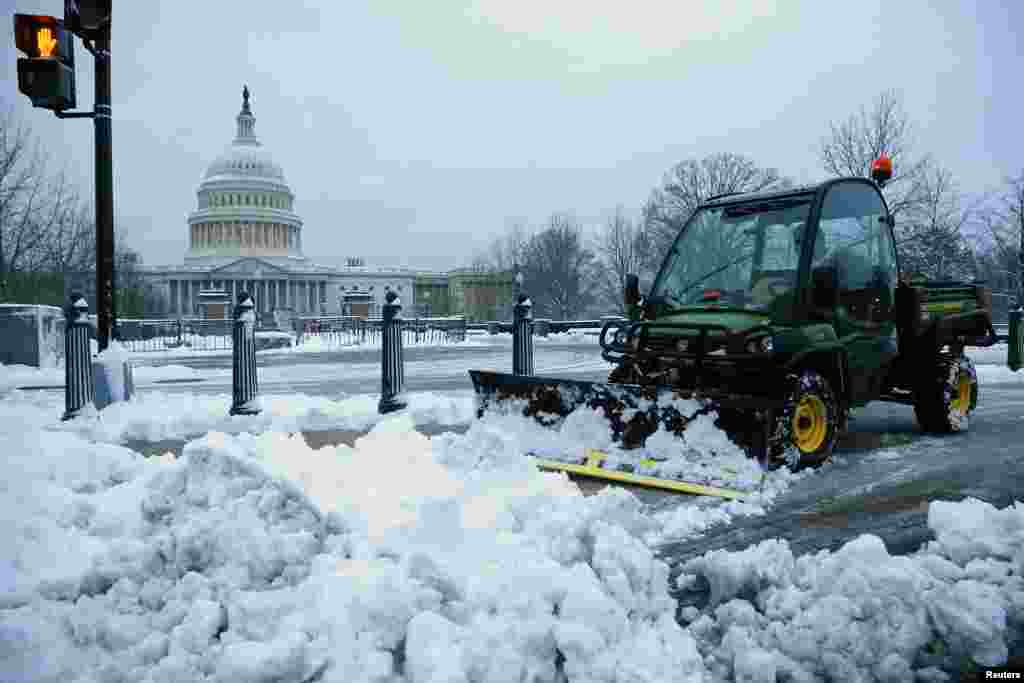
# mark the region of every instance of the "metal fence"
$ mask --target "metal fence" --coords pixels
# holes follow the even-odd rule
[[[149,352],[164,351],[182,348],[201,351],[228,350],[232,349],[231,320],[221,319],[118,319],[117,331],[119,342],[129,350],[135,352]]]
[[[327,347],[341,347],[363,345],[380,345],[382,338],[382,318],[361,318],[345,316],[320,316],[318,317],[302,317],[293,319],[293,328],[300,344],[308,341],[315,340]],[[457,343],[465,340],[467,325],[464,318],[404,318],[403,323],[403,344],[438,344]]]

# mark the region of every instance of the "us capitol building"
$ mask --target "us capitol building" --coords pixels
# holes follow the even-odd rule
[[[286,312],[290,315],[355,314],[379,316],[387,289],[393,289],[400,295],[405,316],[463,314],[473,317],[474,301],[510,299],[504,277],[496,289],[494,279],[484,291],[469,274],[420,272],[399,268],[369,268],[359,259],[348,259],[347,266],[335,267],[313,263],[303,253],[303,221],[295,211],[295,195],[285,180],[284,172],[255,136],[255,121],[246,86],[240,113],[236,116],[237,132],[233,142],[209,165],[197,190],[197,206],[188,216],[188,247],[182,265],[141,267],[145,279],[165,300],[167,311],[173,317],[225,317],[240,291],[250,292],[261,314]],[[502,313],[479,310],[485,320]]]

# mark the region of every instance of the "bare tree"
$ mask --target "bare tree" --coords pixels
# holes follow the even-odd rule
[[[915,208],[923,199],[925,177],[931,165],[930,156],[917,154],[914,148],[914,129],[903,107],[901,95],[895,90],[885,90],[876,97],[869,108],[862,107],[858,113],[852,114],[843,120],[829,123],[829,133],[820,141],[819,156],[823,168],[829,175],[870,177],[871,163],[883,153],[893,161],[894,174],[883,190],[888,205],[898,224],[902,214]]]
[[[900,245],[900,258],[904,272],[920,274],[930,279],[967,279],[975,274],[975,256],[965,239],[964,230],[971,220],[974,212],[974,207],[965,207],[963,199],[949,171],[932,165],[923,172],[917,182],[919,195],[913,207],[904,213],[903,224],[904,237]]]
[[[29,261],[42,241],[41,217],[47,197],[44,159],[27,126],[15,120],[13,113],[8,112],[0,118],[0,288],[5,283],[7,274],[26,269]]]
[[[980,222],[988,244],[981,254],[980,266],[985,278],[993,284],[993,289],[1012,299],[1019,305],[1024,305],[1024,170],[1015,178],[1008,178],[993,202],[980,215]]]
[[[649,247],[644,259],[647,268],[653,270],[659,264],[686,221],[699,204],[713,196],[737,192],[750,192],[782,187],[788,184],[775,169],[760,168],[754,161],[740,155],[729,153],[717,153],[699,160],[684,160],[665,173],[661,186],[653,191],[644,208],[644,228]]]
[[[513,272],[522,259],[525,247],[530,235],[530,229],[524,220],[519,219],[508,223],[504,232],[493,238],[484,250],[476,253],[468,265],[471,270],[483,272]]]
[[[524,292],[531,297],[536,315],[567,319],[581,313],[594,302],[594,293],[588,285],[588,279],[592,274],[594,255],[585,245],[581,227],[575,219],[565,214],[553,214],[544,229],[531,236],[526,242],[519,265],[524,278]]]
[[[639,273],[642,263],[641,227],[639,222],[629,218],[620,205],[613,215],[603,224],[597,237],[596,246],[598,273],[596,279],[598,285],[600,303],[612,310],[624,312],[623,292],[626,284],[626,276],[631,273]]]

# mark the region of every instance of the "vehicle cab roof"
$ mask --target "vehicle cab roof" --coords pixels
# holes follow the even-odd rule
[[[851,182],[865,183],[877,188],[876,184],[870,179],[857,176],[833,178],[817,183],[781,189],[767,190],[755,192],[735,193],[715,196],[700,204],[698,208],[722,206],[756,201],[769,200],[798,196],[824,193],[829,187],[838,183]]]
[[[754,201],[774,199],[815,193],[822,187],[822,183],[774,190],[767,190],[756,192],[736,193],[714,197],[702,203],[702,207],[720,206],[737,203],[743,203]]]

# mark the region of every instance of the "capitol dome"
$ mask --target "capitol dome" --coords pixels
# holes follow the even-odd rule
[[[283,171],[266,150],[260,146],[256,146],[234,143],[211,163],[204,175],[204,181],[229,177],[272,181],[287,186],[284,177]]]
[[[186,255],[187,260],[231,257],[258,256],[263,257],[284,256],[301,258],[301,220],[293,211],[294,195],[286,181],[283,170],[255,136],[255,120],[250,105],[248,88],[244,88],[242,109],[236,118],[237,132],[235,139],[207,168],[197,191],[197,209],[189,215],[189,249]]]

